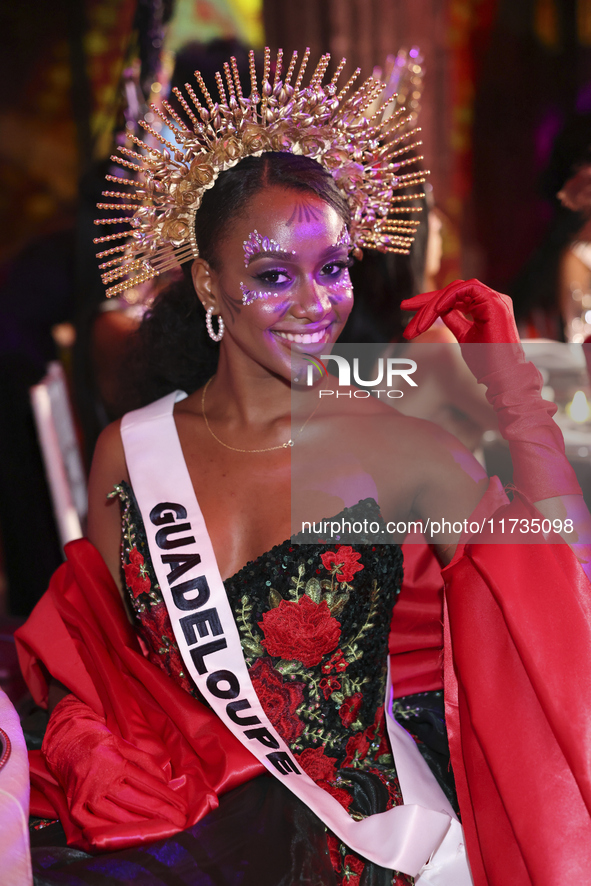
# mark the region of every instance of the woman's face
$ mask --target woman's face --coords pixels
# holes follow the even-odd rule
[[[335,209],[314,194],[289,190],[274,186],[259,192],[249,203],[246,212],[235,220],[229,233],[218,246],[216,267],[212,279],[218,307],[227,328],[222,345],[229,355],[241,353],[260,367],[286,378],[291,377],[293,351],[313,355],[322,354],[338,337],[352,308],[353,295],[348,272],[350,243],[345,223]]]

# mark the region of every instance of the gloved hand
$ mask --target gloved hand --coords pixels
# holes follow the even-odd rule
[[[487,398],[497,413],[500,433],[509,443],[513,466],[513,484],[532,502],[569,494],[582,495],[572,467],[566,459],[562,434],[552,418],[556,411],[556,405],[541,398],[542,378],[535,366],[525,360],[514,318],[509,297],[496,292],[476,280],[454,282],[443,290],[419,295],[401,302],[402,310],[416,310],[417,314],[408,324],[404,337],[412,338],[426,331],[439,316],[459,341],[464,359],[478,381],[487,387]]]
[[[440,317],[456,337],[461,344],[480,343],[519,343],[520,339],[514,319],[511,300],[508,296],[498,293],[473,278],[468,281],[455,281],[442,290],[421,294],[401,302],[402,309],[417,312],[406,328],[404,335],[408,340],[424,332]]]
[[[71,816],[80,829],[88,834],[106,822],[118,824],[149,820],[154,823],[155,838],[176,833],[186,827],[187,813],[183,799],[170,787],[168,775],[150,756],[111,732],[100,717],[88,706],[72,695],[67,695],[56,707],[51,716],[42,746],[47,766],[62,788],[68,800]]]

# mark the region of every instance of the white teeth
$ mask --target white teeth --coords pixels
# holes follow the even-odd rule
[[[326,329],[324,329],[315,333],[307,334],[296,334],[277,332],[275,334],[289,341],[300,344],[312,344],[317,343],[323,340],[326,333]]]

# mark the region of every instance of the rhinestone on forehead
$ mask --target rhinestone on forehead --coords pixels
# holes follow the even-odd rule
[[[271,238],[261,236],[255,228],[249,235],[247,240],[243,241],[244,253],[244,259],[245,267],[247,267],[252,257],[262,252],[275,251],[281,252],[287,250],[282,250],[279,244]],[[294,255],[297,253],[293,249],[290,254]]]
[[[242,304],[247,305],[251,304],[258,299],[267,299],[275,294],[271,292],[262,292],[251,290],[241,281],[240,283],[240,287],[242,294]]]
[[[336,247],[343,246],[351,246],[352,244],[351,238],[348,230],[345,224],[340,233],[335,245]]]

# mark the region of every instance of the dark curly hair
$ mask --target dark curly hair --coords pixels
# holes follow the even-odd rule
[[[127,387],[126,405],[130,408],[145,404],[176,389],[182,389],[189,393],[201,387],[216,370],[219,347],[208,338],[205,328],[205,311],[193,288],[189,265],[183,265],[183,279],[161,293],[147,313],[136,335],[126,381]],[[350,223],[349,205],[330,174],[315,161],[307,157],[281,152],[266,152],[259,156],[247,156],[235,166],[221,173],[212,189],[205,191],[201,205],[196,215],[195,232],[200,255],[214,268],[219,268],[219,248],[233,219],[244,215],[251,199],[266,187],[278,186],[285,189],[313,193],[334,208],[346,224]]]

